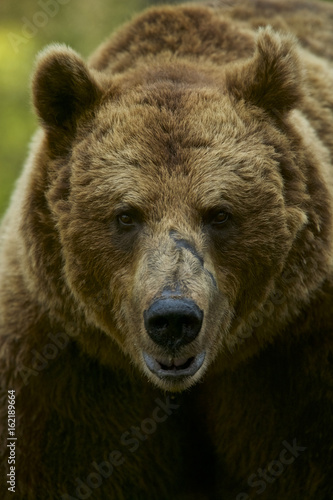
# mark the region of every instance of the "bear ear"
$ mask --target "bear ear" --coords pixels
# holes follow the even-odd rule
[[[239,99],[244,99],[274,115],[280,115],[296,107],[302,98],[302,83],[303,79],[301,66],[297,51],[297,43],[293,35],[279,34],[269,26],[258,29],[255,52],[252,58],[245,62],[233,65],[226,73],[226,82],[229,92]]]
[[[37,58],[35,71],[32,81],[32,87],[33,103],[37,113],[44,127],[52,130],[59,129],[70,131],[75,130],[77,119],[85,112],[92,108],[102,94],[101,90],[87,66],[78,54],[73,50],[64,45],[51,45],[42,51]]]

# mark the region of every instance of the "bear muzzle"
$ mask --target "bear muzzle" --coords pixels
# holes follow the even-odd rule
[[[144,325],[149,336],[158,346],[163,348],[165,352],[171,353],[168,357],[154,358],[146,352],[143,353],[143,357],[148,369],[160,378],[180,378],[194,375],[203,364],[205,357],[205,351],[187,358],[183,357],[177,357],[177,352],[184,346],[190,343],[197,338],[201,330],[203,319],[203,312],[193,300],[186,298],[162,298],[154,301],[148,309],[144,311]]]

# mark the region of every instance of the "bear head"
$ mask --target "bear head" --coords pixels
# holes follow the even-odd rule
[[[55,315],[71,304],[72,320],[80,310],[84,319],[77,339],[86,349],[98,353],[104,363],[115,364],[117,356],[125,358],[152,382],[165,390],[180,391],[200,380],[205,372],[224,369],[255,353],[274,337],[300,309],[322,280],[327,268],[329,236],[325,219],[328,199],[324,182],[315,172],[322,159],[305,145],[304,136],[309,127],[297,109],[303,98],[302,70],[296,43],[292,37],[274,32],[271,28],[261,28],[253,40],[253,56],[223,66],[162,53],[151,62],[144,60],[131,70],[114,75],[89,67],[76,52],[64,46],[51,46],[39,56],[33,80],[34,105],[44,130],[29,210],[36,221],[25,228],[31,248],[28,266],[46,285],[49,303],[58,303]]]

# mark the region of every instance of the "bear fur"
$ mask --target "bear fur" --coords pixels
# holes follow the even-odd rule
[[[86,64],[76,52],[63,45],[52,45],[39,55],[32,82],[33,103],[42,127],[33,140],[29,158],[0,227],[1,498],[25,500],[85,499],[108,500],[243,500],[257,498],[273,500],[328,500],[333,498],[333,71],[333,4],[298,0],[237,0],[152,8],[141,14],[102,45]],[[147,312],[155,304],[191,304],[201,315],[199,334],[190,324],[185,336],[176,338],[177,325],[166,331],[168,323],[157,325],[155,341],[146,325]],[[8,391],[15,391],[15,415],[8,411]]]

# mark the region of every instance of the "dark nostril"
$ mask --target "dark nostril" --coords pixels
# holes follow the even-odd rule
[[[150,322],[150,328],[155,328],[155,329],[160,331],[165,330],[168,328],[168,321],[163,317],[155,317],[157,318],[152,318],[152,320]]]
[[[155,343],[173,350],[191,342],[196,338],[200,331],[203,319],[203,313],[193,300],[184,298],[171,299],[160,299],[154,302],[148,310],[144,311],[144,321],[145,327],[149,335]]]

